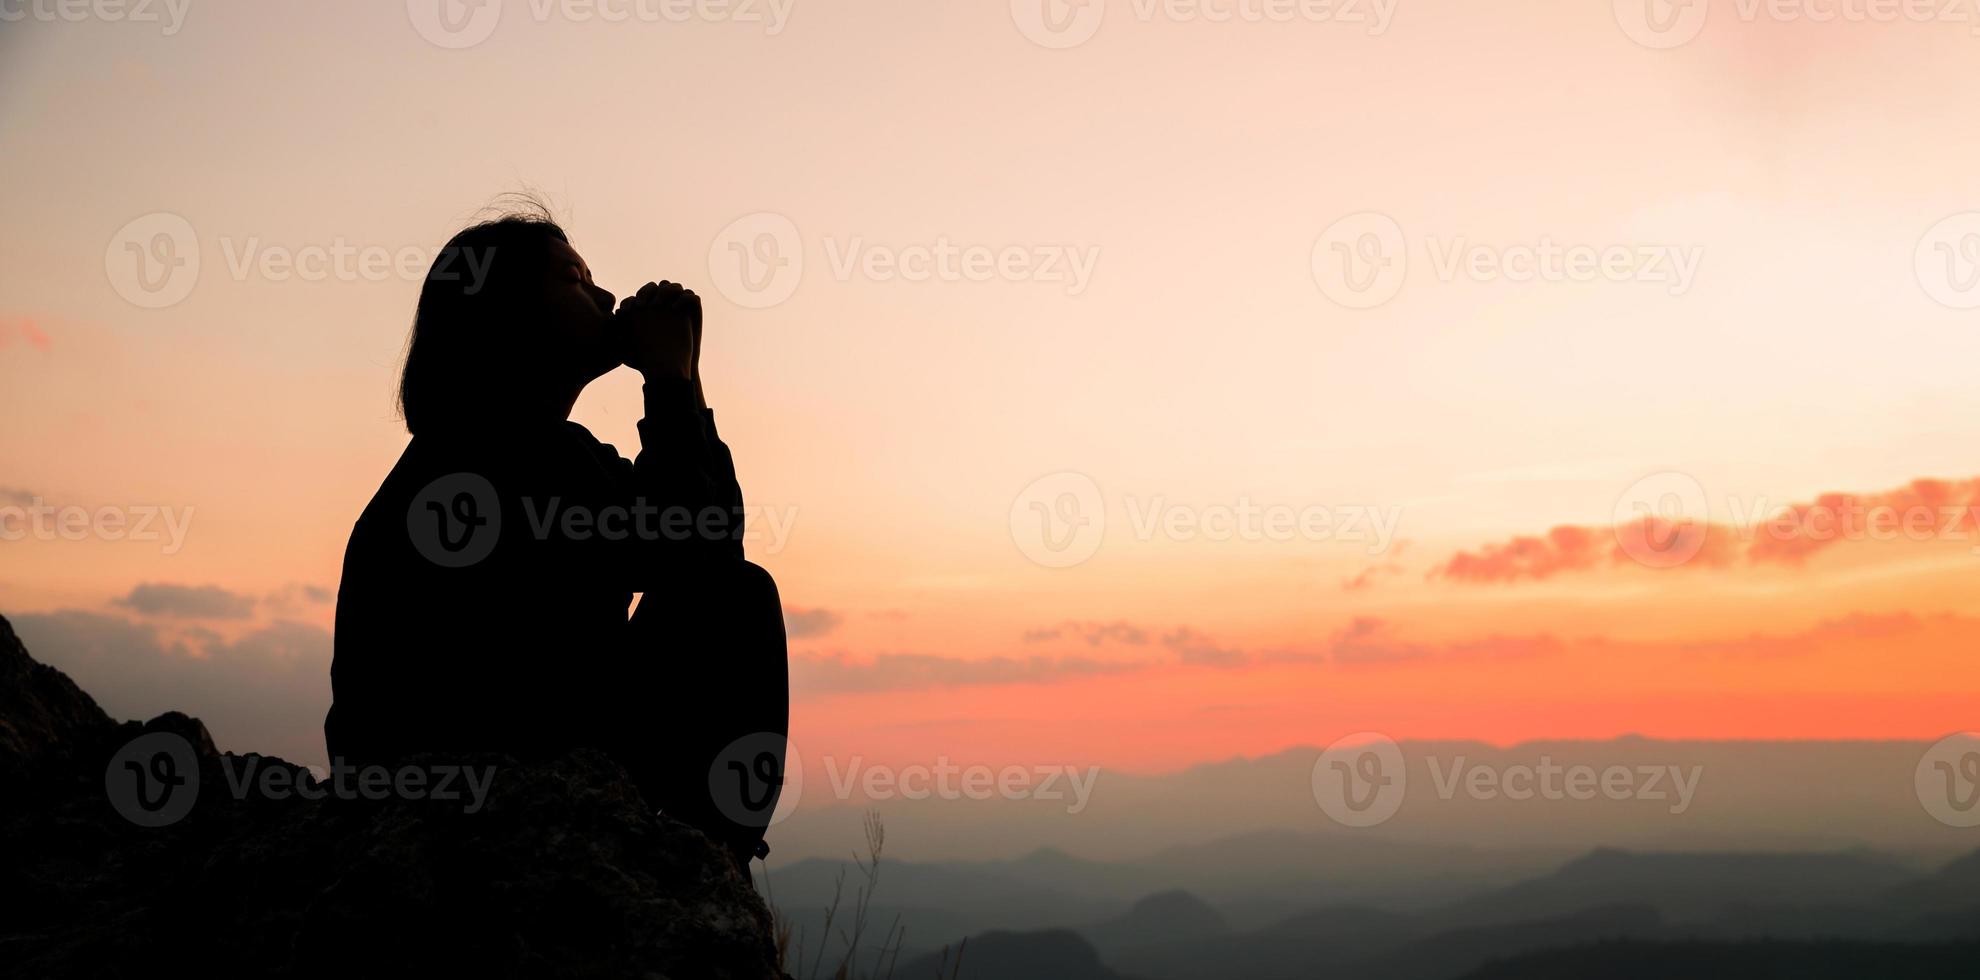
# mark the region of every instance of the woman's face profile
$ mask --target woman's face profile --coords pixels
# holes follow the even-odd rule
[[[550,335],[547,341],[561,346],[571,354],[570,362],[580,375],[580,381],[587,382],[615,368],[622,362],[613,318],[614,294],[596,285],[585,260],[567,242],[552,240],[548,244],[545,290],[545,314]]]

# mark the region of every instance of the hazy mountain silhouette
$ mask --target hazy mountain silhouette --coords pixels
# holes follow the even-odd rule
[[[1898,929],[1898,937],[1954,938],[1980,940],[1980,849],[1944,865],[1931,875],[1893,887],[1886,898],[1902,921]]]
[[[1962,980],[1974,976],[1980,960],[1980,945],[1827,942],[1655,943],[1623,941],[1536,952],[1497,961],[1462,976],[1461,980],[1786,980]]]
[[[905,931],[900,944],[900,963],[954,944],[973,934],[989,931],[1019,932],[1057,929],[1118,915],[1126,903],[1072,895],[999,872],[1008,864],[950,866],[885,860],[880,863],[880,883],[869,909],[870,921],[898,925]],[[862,878],[849,863],[810,859],[770,869],[767,884],[760,884],[808,947],[815,947],[825,933],[826,910],[833,906],[841,875],[846,876],[845,897]]]
[[[1303,833],[1272,831],[1221,838],[1124,861],[1092,861],[1047,848],[1011,860],[967,862],[886,862],[888,881],[878,902],[899,907],[966,909],[993,917],[973,923],[976,929],[1033,929],[1096,922],[1123,915],[1137,900],[1163,891],[1186,890],[1216,908],[1237,929],[1261,928],[1315,908],[1343,905],[1430,908],[1551,870],[1572,855],[1493,851],[1361,838],[1342,832]],[[852,866],[844,860],[810,859],[773,865],[770,876],[782,906],[800,908],[829,903],[835,877]]]
[[[1231,926],[1227,919],[1211,905],[1187,891],[1175,890],[1149,896],[1135,903],[1124,916],[1080,930],[1104,955],[1133,948],[1166,943],[1200,943],[1210,938],[1230,934]]]
[[[1070,930],[1051,930],[1035,932],[991,932],[971,937],[961,955],[959,978],[970,980],[1127,980],[1103,964],[1095,948]],[[943,954],[933,953],[902,962],[893,975],[905,978],[950,977],[956,952],[949,953],[951,970],[943,970]]]
[[[1315,746],[1209,764],[1170,774],[1103,773],[1086,807],[1072,814],[1065,800],[986,800],[962,808],[941,800],[849,800],[845,805],[805,810],[777,827],[781,855],[838,858],[859,835],[866,811],[877,808],[890,827],[913,830],[912,853],[917,860],[940,863],[1001,860],[1041,848],[1056,848],[1101,864],[1173,864],[1177,870],[1227,875],[1234,881],[1358,879],[1374,887],[1403,875],[1464,874],[1470,862],[1526,852],[1541,859],[1518,870],[1528,874],[1604,845],[1646,851],[1818,852],[1860,847],[1943,860],[1972,848],[1971,834],[1921,817],[1912,775],[1928,741],[1689,741],[1625,737],[1609,740],[1532,742],[1507,747],[1464,741],[1399,743],[1408,765],[1408,799],[1392,819],[1373,829],[1337,828],[1320,811],[1311,792],[1311,773],[1321,753]],[[1461,784],[1448,798],[1439,783],[1456,768],[1534,766],[1544,759],[1554,766],[1640,769],[1675,766],[1701,774],[1683,811],[1668,775],[1656,784],[1663,799],[1524,800],[1474,798]],[[1193,876],[1141,881],[1128,897],[1184,886],[1227,911],[1239,926],[1254,924],[1226,904],[1235,898]],[[1216,843],[1272,838],[1294,845],[1228,849]],[[1304,896],[1305,907],[1363,900],[1337,892],[1330,897]],[[1449,853],[1419,864],[1407,854],[1413,848],[1445,848]],[[1404,849],[1400,863],[1375,856],[1390,845]]]
[[[1816,854],[1640,853],[1604,848],[1577,859],[1549,875],[1479,895],[1445,910],[1439,917],[1451,924],[1493,924],[1572,914],[1593,907],[1626,903],[1650,906],[1671,919],[1711,920],[1731,907],[1851,905],[1884,892],[1916,876],[1890,858],[1865,852]]]
[[[1203,843],[1167,848],[1138,863],[1160,868],[1167,887],[1183,887],[1219,905],[1238,927],[1260,927],[1317,907],[1351,904],[1401,908],[1428,908],[1544,872],[1572,856],[1572,852],[1497,850],[1387,838],[1337,828],[1324,831],[1262,831],[1216,838]]]
[[[1432,907],[1554,867],[1559,863],[1526,853],[1509,854],[1371,840],[1360,846],[1341,833],[1299,834],[1276,832],[1235,837],[1167,851],[1136,861],[1088,861],[1048,848],[1009,861],[926,863],[886,860],[872,912],[875,921],[899,921],[906,929],[902,960],[989,930],[1030,931],[1078,926],[1109,955],[1134,945],[1092,930],[1133,915],[1135,904],[1151,896],[1183,888],[1226,921],[1226,931],[1263,929],[1320,908],[1359,905]],[[809,859],[772,867],[768,889],[790,920],[808,936],[818,935],[841,873],[858,880],[849,862]]]
[[[1683,954],[1703,962],[1717,951],[1746,949],[1738,940],[1943,941],[1975,934],[1980,851],[1929,872],[1912,871],[1890,856],[1864,851],[1798,854],[1652,853],[1599,849],[1517,882],[1496,884],[1459,900],[1399,910],[1343,904],[1312,908],[1259,927],[1233,927],[1225,907],[1192,891],[1162,890],[1088,921],[1080,930],[1104,968],[1145,980],[1307,980],[1316,976],[1376,980],[1448,980],[1488,963],[1545,950],[1601,949],[1622,940],[1692,948]],[[1049,880],[1070,864],[1122,881],[1177,874],[1173,865],[1135,870],[1048,853],[1010,862],[928,867],[889,864],[887,874],[917,890],[915,913],[939,928],[970,922],[970,957],[991,934],[1013,969],[1024,969],[1025,956],[1055,948],[1073,963],[1091,965],[1084,951],[1070,955],[1052,930],[990,930],[973,916],[1034,921],[1100,907],[1107,903],[1038,888],[1021,879],[1040,872]],[[961,940],[962,931],[916,933],[910,928],[910,958]],[[972,906],[971,914],[934,916],[960,903]],[[1206,845],[1202,854],[1230,848],[1229,841]],[[967,894],[939,895],[939,888],[967,888]]]
[[[1931,874],[1893,887],[1889,893],[1889,899],[1900,906],[1921,908],[1955,906],[1965,903],[1980,903],[1980,849],[1950,861]]]
[[[1357,907],[1340,907],[1307,912],[1262,929],[1190,941],[1180,940],[1157,941],[1134,949],[1105,950],[1109,962],[1127,973],[1165,980],[1209,980],[1234,977],[1266,979],[1309,977],[1330,971],[1334,963],[1366,961],[1422,937],[1428,927],[1416,916]]]
[[[1662,916],[1648,906],[1624,905],[1585,909],[1557,918],[1447,931],[1403,944],[1390,952],[1357,965],[1346,974],[1365,980],[1447,980],[1488,961],[1530,950],[1565,947],[1597,941],[1639,937],[1656,937],[1663,926]]]

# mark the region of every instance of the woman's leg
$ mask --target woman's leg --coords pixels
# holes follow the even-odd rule
[[[781,790],[789,714],[788,659],[780,599],[771,575],[745,560],[701,564],[642,596],[630,623],[628,728],[618,753],[650,804],[702,830],[737,853],[741,865],[757,853]]]

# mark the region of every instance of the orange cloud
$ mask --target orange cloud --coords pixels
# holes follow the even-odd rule
[[[1963,481],[1918,479],[1901,488],[1873,494],[1831,493],[1761,515],[1758,501],[1744,526],[1648,517],[1627,524],[1608,526],[1557,526],[1542,536],[1520,536],[1473,551],[1458,551],[1427,576],[1472,584],[1546,579],[1561,574],[1636,564],[1652,567],[1724,567],[1743,557],[1751,565],[1799,566],[1816,553],[1848,541],[1907,541],[1964,540],[1980,528],[1980,477]]]
[[[1762,525],[1747,553],[1750,561],[1798,565],[1810,556],[1843,541],[1859,539],[1927,539],[1975,529],[1976,506],[1980,504],[1980,477],[1959,482],[1922,478],[1895,490],[1870,495],[1826,494],[1811,503],[1792,505]]]
[[[1443,577],[1467,582],[1515,581],[1523,578],[1544,579],[1563,572],[1591,569],[1603,555],[1595,529],[1570,526],[1558,526],[1548,531],[1544,537],[1516,536],[1506,543],[1486,546],[1477,553],[1460,551],[1432,573],[1432,577]]]

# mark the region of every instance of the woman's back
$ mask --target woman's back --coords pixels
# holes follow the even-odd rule
[[[617,469],[631,466],[573,422],[504,429],[497,437],[462,432],[416,436],[359,518],[347,548],[337,610],[332,710],[325,727],[331,756],[360,764],[381,763],[415,751],[499,751],[532,755],[599,741],[593,727],[622,652],[630,587],[617,573],[611,542],[593,533],[573,534],[566,514],[598,514],[629,494]]]

